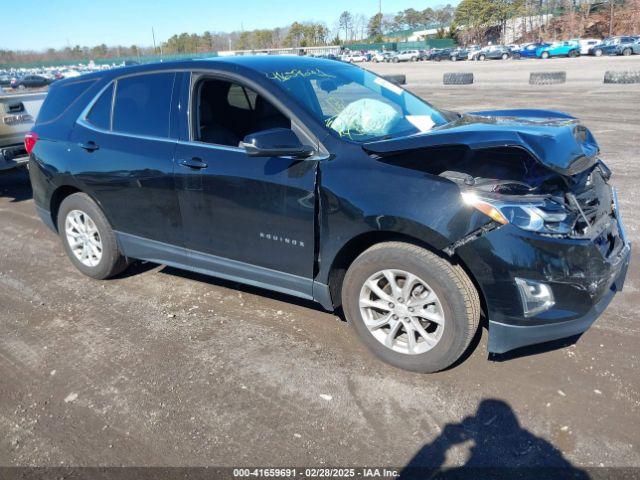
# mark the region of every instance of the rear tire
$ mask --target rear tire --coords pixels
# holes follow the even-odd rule
[[[630,56],[632,54],[632,50],[630,48],[626,48],[622,51],[622,55],[625,56]]]
[[[546,52],[542,52],[541,57],[542,59],[546,59],[550,58],[550,54],[549,53],[545,51]]]
[[[364,252],[351,264],[345,276],[342,288],[342,305],[347,319],[367,347],[382,360],[399,368],[422,373],[430,373],[445,369],[457,361],[468,347],[477,330],[480,316],[480,303],[477,291],[464,270],[429,251],[414,245],[400,242],[386,242],[375,245]],[[408,278],[412,278],[410,287],[401,292]],[[397,283],[394,291],[388,275]],[[415,306],[423,303],[428,307]],[[383,326],[371,325],[377,322]]]
[[[602,56],[603,52],[601,49],[597,49],[595,50],[594,51],[594,56],[598,57]]]
[[[484,61],[486,60],[486,56],[484,55],[480,55],[478,58],[479,61]]]
[[[119,250],[115,235],[105,216],[97,204],[85,193],[75,193],[65,198],[61,204],[58,213],[57,222],[58,230],[65,252],[75,267],[87,276],[97,279],[106,279],[118,274],[127,268],[128,261]]]

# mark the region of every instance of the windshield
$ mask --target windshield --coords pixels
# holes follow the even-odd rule
[[[443,114],[425,102],[392,83],[360,68],[337,63],[329,67],[267,72],[267,77],[279,85],[309,112],[322,122],[329,130],[338,136],[359,142],[369,141],[373,139],[407,135],[427,131],[436,126],[447,123]]]

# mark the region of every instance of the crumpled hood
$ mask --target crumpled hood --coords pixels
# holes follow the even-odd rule
[[[553,171],[565,175],[573,175],[591,167],[598,159],[599,148],[591,132],[573,117],[560,112],[541,110],[498,110],[474,112],[462,115],[448,124],[433,129],[427,132],[409,136],[365,143],[363,147],[367,152],[381,156],[390,155],[401,152],[431,147],[454,145],[466,145],[473,149],[504,147],[513,147],[526,149],[534,159]]]

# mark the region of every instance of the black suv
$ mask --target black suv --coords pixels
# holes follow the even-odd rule
[[[315,300],[329,310],[340,307],[364,343],[382,359],[403,368],[427,373],[446,368],[461,356],[476,333],[482,316],[488,318],[489,350],[498,353],[530,344],[584,332],[622,287],[630,255],[609,177],[592,134],[571,116],[553,111],[515,110],[460,114],[439,110],[393,83],[355,66],[314,58],[259,56],[177,62],[123,68],[55,82],[26,141],[34,199],[41,218],[58,234],[71,261],[84,274],[101,280],[116,275],[137,259],[165,264]]]

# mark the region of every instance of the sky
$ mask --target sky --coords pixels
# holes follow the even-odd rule
[[[51,47],[58,48],[70,45],[93,46],[99,44],[153,46],[151,29],[154,28],[157,42],[164,41],[174,34],[185,32],[192,33],[201,33],[208,30],[215,31],[251,30],[258,28],[271,28],[285,26],[296,20],[323,21],[332,30],[340,13],[345,10],[370,16],[378,12],[378,0],[243,0],[237,1],[197,0],[18,0],[3,8],[5,18],[0,29],[0,49],[41,50]],[[394,13],[409,8],[422,9],[450,3],[455,5],[458,1],[434,0],[382,0],[383,13]]]

